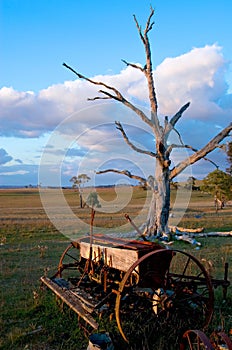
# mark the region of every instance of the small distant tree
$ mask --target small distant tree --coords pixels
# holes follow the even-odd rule
[[[79,194],[80,202],[80,207],[82,208],[84,207],[83,198],[82,191],[83,193],[84,184],[88,182],[91,179],[85,174],[81,174],[77,176],[73,176],[70,180],[70,182],[74,182],[73,183],[72,187],[77,189]]]
[[[221,201],[224,199],[232,199],[232,176],[218,169],[208,174],[203,180],[203,185],[201,186],[201,190],[205,192],[209,193],[215,196],[215,199],[219,199]]]

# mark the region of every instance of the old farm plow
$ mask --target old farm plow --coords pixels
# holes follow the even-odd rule
[[[190,329],[204,331],[210,323],[214,307],[214,287],[222,286],[225,299],[228,285],[227,274],[228,265],[225,269],[225,275],[223,280],[212,279],[202,264],[193,256],[183,251],[165,248],[157,243],[144,241],[128,241],[97,234],[92,237],[88,236],[70,243],[61,256],[57,271],[53,277],[41,277],[41,281],[86,322],[93,330],[97,330],[102,316],[109,316],[112,322],[116,322],[119,331],[126,342],[140,344],[142,338],[151,343],[153,337],[157,337],[158,332],[165,326],[179,330],[182,336],[185,333],[182,349],[209,349],[206,347],[190,347],[193,336],[203,343],[201,339],[202,333],[188,333]]]

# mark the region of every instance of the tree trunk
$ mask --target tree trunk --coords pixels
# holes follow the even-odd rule
[[[166,236],[169,232],[168,225],[169,214],[170,204],[170,194],[169,167],[165,167],[158,159],[157,161],[155,175],[155,180],[152,198],[147,220],[147,231],[148,235]]]

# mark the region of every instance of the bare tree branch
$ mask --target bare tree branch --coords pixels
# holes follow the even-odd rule
[[[65,63],[63,63],[63,67],[64,66],[70,70],[81,79],[83,79],[95,85],[98,85],[103,86],[110,90],[114,91],[114,92],[116,96],[119,100],[123,100],[123,96],[121,94],[117,89],[102,82],[97,82],[91,79],[90,79],[83,75],[77,72],[71,67],[69,66]]]
[[[126,64],[128,66],[130,66],[134,68],[139,70],[144,73],[144,68],[141,67],[136,64],[132,63],[130,63],[122,59],[122,62]]]
[[[135,179],[139,181],[147,183],[146,182],[148,181],[144,178],[136,175],[131,174],[128,170],[122,170],[122,171],[115,169],[105,169],[107,170],[97,171],[96,170],[96,174],[102,174],[110,172],[113,172],[118,174],[122,174],[130,178]]]
[[[100,97],[97,99],[113,99],[123,103],[127,102],[126,101],[123,97],[121,98],[120,98],[117,96],[113,95],[110,93],[101,89],[98,92],[106,95],[108,97]],[[94,101],[95,100],[98,98],[94,97]]]
[[[211,140],[201,149],[196,152],[192,155],[188,157],[180,163],[175,167],[174,167],[170,173],[170,181],[183,171],[188,166],[193,164],[199,160],[203,158],[209,153],[211,152],[218,147],[220,142],[226,137],[229,135],[232,129],[232,122]]]
[[[148,32],[152,29],[154,22],[151,23],[151,20],[154,14],[154,10],[151,6],[151,11],[148,19],[146,25],[146,29],[145,27],[144,33],[142,33],[141,26],[139,26],[138,22],[135,15],[134,14],[134,19],[141,39],[144,45],[146,56],[146,64],[144,69],[143,70],[147,80],[148,86],[149,97],[151,108],[151,119],[155,126],[155,131],[156,137],[161,137],[162,128],[161,128],[157,114],[158,109],[158,105],[157,101],[155,88],[154,83],[152,67],[151,54],[150,45],[148,36]]]
[[[149,151],[143,150],[137,147],[130,141],[123,128],[120,122],[119,121],[115,121],[116,127],[122,134],[123,137],[126,143],[134,150],[139,153],[147,154],[148,155],[153,157],[157,157],[157,154],[153,152]]]
[[[139,24],[135,15],[133,15],[135,23],[136,23],[136,26],[138,30],[140,37],[144,45],[145,45],[145,40],[143,35],[142,32],[141,26]]]
[[[168,154],[172,154],[171,153],[174,148],[185,148],[190,149],[196,152],[197,150],[192,147],[193,146],[182,144],[181,145],[175,144],[171,144],[167,149],[166,153],[167,152]]]
[[[115,95],[103,90],[99,90],[99,92],[106,95],[108,100],[110,98],[119,101],[132,110],[146,123],[152,128],[154,128],[154,124],[153,123],[143,112],[143,111],[136,107],[131,103],[124,98],[123,96],[117,89],[102,82],[97,82],[91,79],[90,79],[83,75],[77,72],[71,67],[69,66],[65,63],[63,63],[64,66],[70,70],[81,79],[83,79],[91,83],[91,84],[103,86],[108,89],[114,92],[116,94]],[[102,99],[99,97],[94,97],[93,100]],[[107,98],[102,98],[105,99]]]
[[[90,101],[99,100],[108,100],[113,98],[111,97],[103,97],[97,96],[93,98],[89,98],[86,100]]]
[[[190,149],[195,152],[198,152],[198,150],[189,145],[185,145],[183,144],[179,145],[175,144],[173,144],[169,146],[166,152],[169,154],[170,154],[174,147],[175,148],[183,148]],[[219,167],[215,162],[208,158],[204,157],[203,158],[203,159],[211,163],[212,164],[218,169]],[[220,147],[220,145],[217,146]]]
[[[143,41],[143,42],[145,46],[146,42],[145,37],[152,28],[154,24],[154,22],[151,22],[151,20],[154,14],[154,10],[151,6],[151,9],[150,14],[147,21],[145,30],[144,31],[144,36],[142,33],[141,27],[138,22],[135,15],[133,16],[139,33],[142,41]]]

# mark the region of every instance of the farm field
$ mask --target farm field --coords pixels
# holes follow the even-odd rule
[[[0,318],[0,349],[5,350],[11,349],[15,350],[28,349],[33,350],[86,349],[89,341],[78,326],[78,317],[64,306],[58,304],[51,292],[42,289],[39,280],[43,274],[52,275],[55,270],[60,257],[69,242],[69,238],[60,233],[49,219],[42,206],[38,189],[24,189],[0,190],[0,274],[1,284],[0,305],[1,309]],[[199,192],[192,193],[186,212],[183,214],[182,208],[189,193],[181,191],[176,204],[177,194],[173,190],[172,199],[173,215],[170,219],[170,225],[176,225],[188,228],[195,228],[204,227],[205,232],[232,230],[232,206],[227,206],[216,213],[213,204],[213,197]],[[206,264],[206,268],[211,268],[210,273],[216,278],[223,278],[224,263],[229,262],[229,280],[232,281],[232,237],[205,237],[197,239],[203,244],[200,249],[185,242],[176,241],[172,244],[174,248],[188,251]],[[126,231],[131,229],[124,216],[127,212],[133,220],[139,215],[139,224],[145,220],[148,207],[150,193],[139,188],[134,188],[131,198],[124,208],[115,209],[115,213],[97,211],[94,223],[102,232],[107,229],[118,232],[123,236]],[[216,289],[215,313],[210,331],[222,326],[229,333],[232,327],[232,288],[230,285],[227,300],[223,302],[221,288]],[[79,209],[78,193],[66,188],[63,192],[67,202],[75,216],[88,225],[90,220],[90,208]],[[99,197],[109,203],[116,198],[117,194],[113,188],[97,189]],[[118,348],[123,349],[124,344],[119,341]],[[165,348],[163,344],[161,340],[160,350]],[[81,231],[80,235],[86,233]]]

